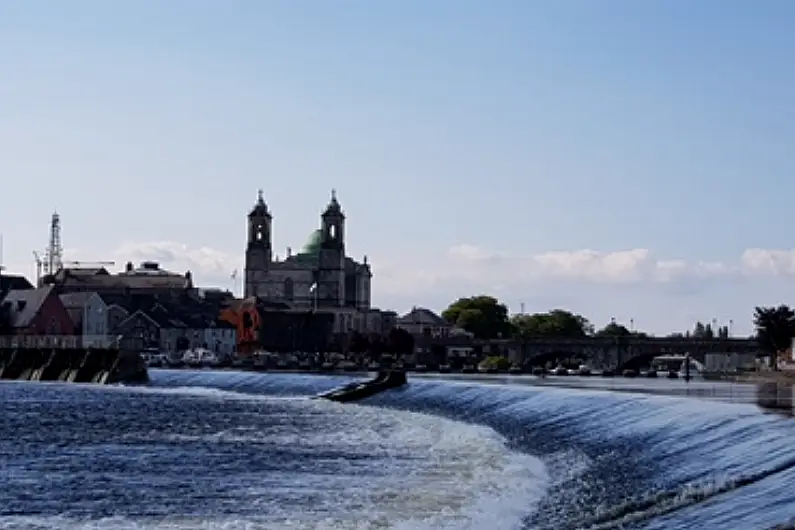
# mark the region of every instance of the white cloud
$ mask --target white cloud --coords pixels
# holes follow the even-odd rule
[[[420,295],[436,291],[457,291],[527,289],[553,282],[569,282],[607,284],[665,284],[686,280],[729,279],[744,276],[795,276],[795,250],[748,249],[733,263],[694,261],[658,257],[649,249],[635,249],[612,251],[583,250],[555,251],[525,255],[494,251],[473,245],[466,244],[453,247],[437,256],[409,256],[396,260],[374,258],[372,262],[375,294]],[[126,242],[114,252],[120,262],[152,260],[160,262],[163,267],[180,272],[191,269],[199,281],[218,281],[242,266],[243,256],[207,247],[192,247],[182,243],[163,241],[159,242]]]
[[[777,276],[787,276],[795,274],[795,250],[768,250],[756,248],[752,248],[744,251],[741,257],[741,264],[744,271],[754,274],[761,274]]]
[[[236,269],[240,268],[242,257],[230,254],[226,252],[208,247],[192,247],[186,244],[168,241],[158,242],[127,242],[121,245],[114,253],[118,263],[123,264],[130,260],[136,264],[143,261],[158,261],[163,268],[181,273],[190,270],[200,282],[202,277],[209,278],[227,277]]]

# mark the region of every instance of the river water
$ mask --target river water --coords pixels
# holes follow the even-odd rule
[[[0,383],[0,529],[362,529],[539,530],[592,528],[766,530],[795,518],[795,422],[781,415],[764,413],[749,399],[711,399],[654,395],[626,388],[584,390],[557,385],[510,384],[522,379],[487,380],[417,377],[406,387],[370,398],[362,405],[333,403],[309,397],[351,381],[353,377],[153,370],[151,384],[142,388],[11,382]]]

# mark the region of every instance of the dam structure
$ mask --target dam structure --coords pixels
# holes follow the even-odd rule
[[[114,346],[85,348],[80,346],[80,336],[0,336],[0,380],[35,381],[56,381],[76,383],[115,384],[116,383],[142,383],[148,381],[148,374],[146,365],[138,352],[124,351]]]

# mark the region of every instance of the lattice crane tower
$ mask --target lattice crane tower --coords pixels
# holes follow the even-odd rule
[[[49,244],[45,255],[44,274],[54,274],[63,267],[63,251],[61,239],[61,229],[60,218],[56,211],[51,216]]]

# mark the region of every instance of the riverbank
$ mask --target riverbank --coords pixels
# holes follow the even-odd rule
[[[795,371],[789,370],[785,371],[778,371],[754,372],[740,375],[735,379],[739,382],[760,383],[768,382],[795,383]]]

